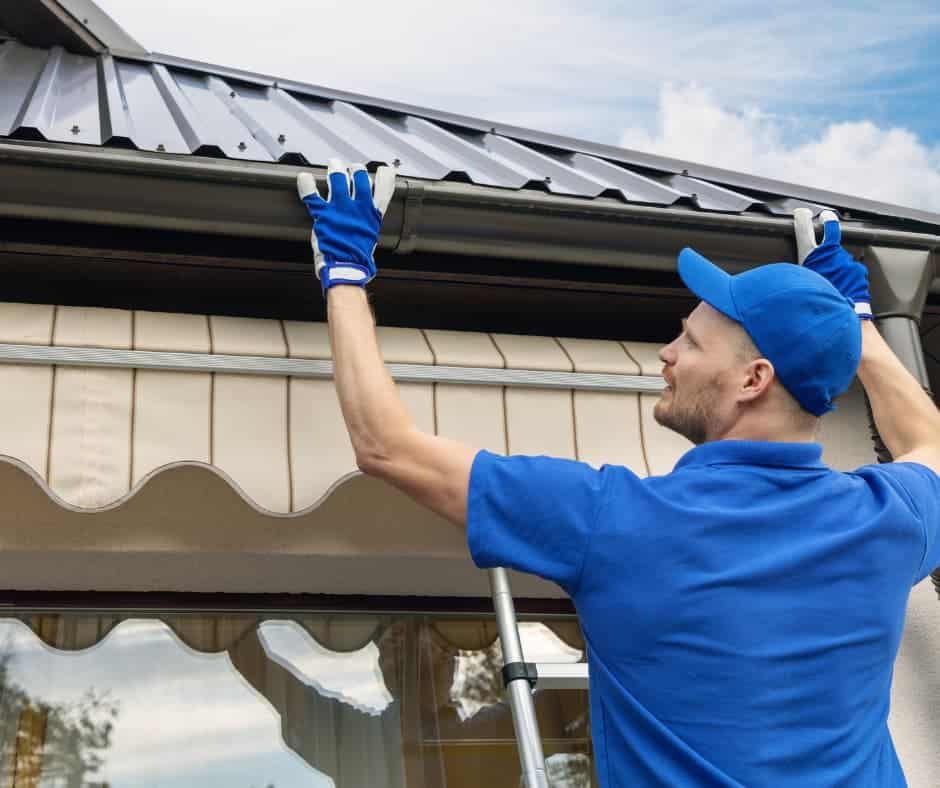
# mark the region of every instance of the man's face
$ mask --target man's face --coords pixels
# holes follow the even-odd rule
[[[736,346],[736,325],[702,301],[683,323],[683,331],[673,342],[661,349],[659,356],[664,365],[663,374],[667,385],[654,409],[654,417],[658,423],[679,433],[697,445],[712,439],[723,430],[734,410],[734,398],[730,396],[734,377],[742,362]]]

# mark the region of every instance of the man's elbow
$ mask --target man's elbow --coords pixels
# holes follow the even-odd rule
[[[384,440],[380,441],[370,440],[353,441],[353,447],[355,455],[356,465],[361,472],[367,475],[383,479],[388,479],[392,473],[395,462],[394,440],[386,436]]]
[[[387,462],[387,457],[385,453],[373,446],[367,445],[353,445],[357,467],[363,474],[371,476],[380,476],[380,470]]]

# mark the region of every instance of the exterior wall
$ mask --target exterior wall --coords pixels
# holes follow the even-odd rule
[[[940,728],[940,602],[931,582],[928,578],[913,589],[910,599],[904,636],[895,667],[890,725],[898,754],[905,769],[911,788],[931,788],[940,782],[940,750],[936,743]],[[927,312],[921,322],[921,333],[932,390],[936,396],[940,391],[940,312]]]

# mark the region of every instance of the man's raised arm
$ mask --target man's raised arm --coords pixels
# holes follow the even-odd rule
[[[366,474],[381,478],[457,525],[465,526],[470,472],[475,452],[463,444],[419,431],[415,427],[386,368],[380,352],[365,286],[376,274],[373,254],[383,215],[394,190],[394,172],[384,167],[376,173],[375,194],[364,166],[346,167],[333,159],[328,167],[329,193],[325,200],[319,194],[312,175],[305,173],[298,176],[298,191],[314,222],[311,238],[317,273],[326,295],[336,390],[359,468]]]
[[[883,441],[896,462],[917,462],[927,466],[940,475],[940,412],[920,385],[895,355],[875,327],[872,321],[862,321],[863,346],[858,375],[870,401],[876,425]]]
[[[899,360],[881,336],[874,324],[870,304],[867,270],[841,247],[841,233],[839,223],[834,213],[825,210],[820,217],[824,226],[824,241],[816,247],[810,211],[798,211],[794,217],[800,262],[825,277],[845,296],[854,302],[861,320],[862,352],[858,375],[870,401],[875,422],[881,437],[896,462],[918,462],[940,474],[940,412],[917,381]]]

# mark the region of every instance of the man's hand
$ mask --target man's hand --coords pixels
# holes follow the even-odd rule
[[[799,263],[825,277],[844,296],[854,304],[856,313],[863,319],[872,320],[872,314],[867,269],[850,255],[841,245],[841,228],[835,213],[828,210],[822,212],[820,218],[824,228],[823,242],[817,246],[811,211],[805,208],[799,208],[794,211],[794,222]]]
[[[799,262],[823,276],[854,304],[856,313],[865,321],[862,325],[862,353],[858,375],[868,396],[878,430],[895,461],[920,463],[940,474],[940,412],[919,384],[897,358],[880,335],[872,319],[868,282],[867,269],[840,246],[841,231],[837,217],[832,211],[823,211],[820,217],[824,227],[824,241],[817,246],[811,211],[797,208],[793,213]]]
[[[317,275],[325,292],[337,283],[363,287],[376,276],[376,268],[373,255],[377,243],[383,216],[395,189],[395,171],[384,165],[376,171],[374,191],[365,167],[360,164],[347,167],[337,159],[331,159],[328,166],[328,194],[326,200],[321,197],[312,173],[300,173],[297,178],[298,192],[313,221],[311,238]]]

